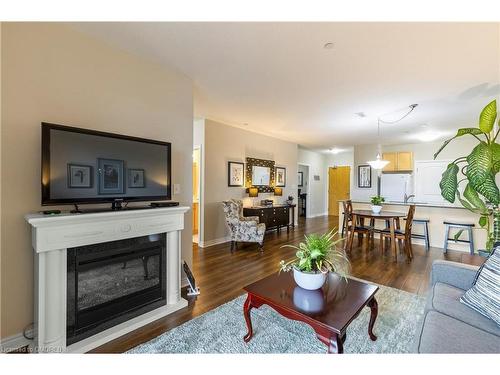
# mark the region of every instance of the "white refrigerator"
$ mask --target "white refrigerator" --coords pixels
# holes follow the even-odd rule
[[[387,173],[381,175],[381,196],[384,197],[386,202],[403,202],[405,194],[408,196],[414,194],[414,190],[413,175],[408,173],[404,174],[400,173]]]

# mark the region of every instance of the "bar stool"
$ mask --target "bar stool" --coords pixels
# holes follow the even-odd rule
[[[473,238],[472,229],[475,225],[472,223],[460,223],[444,221],[443,224],[445,224],[445,232],[444,249],[444,253],[446,253],[448,249],[448,241],[451,240],[456,242],[469,243],[470,253],[472,256],[474,253],[474,243]],[[468,235],[468,240],[455,239],[449,238],[450,228],[455,228],[460,230],[467,231]]]
[[[412,238],[420,239],[424,239],[426,251],[429,251],[430,247],[430,240],[428,227],[429,219],[425,219],[419,218],[421,219],[413,219],[413,223],[415,224],[419,224],[423,225],[423,234],[415,233],[412,232]]]

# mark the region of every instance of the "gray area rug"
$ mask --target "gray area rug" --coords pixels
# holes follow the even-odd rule
[[[247,331],[243,313],[243,305],[246,295],[237,298],[181,325],[165,333],[150,341],[136,347],[127,352],[135,354],[142,353],[326,353],[327,347],[318,340],[313,329],[304,323],[286,319],[269,307],[265,305],[251,311],[254,335],[249,343],[244,343],[243,338]],[[344,348],[344,353],[412,353],[414,335],[423,313],[426,298],[414,294],[387,287],[381,286],[376,295],[379,307],[378,316],[373,330],[378,339],[373,343],[367,333],[370,311],[366,306],[358,317],[351,323],[347,330],[347,336]]]

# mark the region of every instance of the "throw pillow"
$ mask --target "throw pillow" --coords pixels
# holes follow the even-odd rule
[[[479,270],[476,279],[475,284],[461,297],[460,301],[469,307],[475,310],[481,314],[491,319],[500,325],[500,252],[497,246]]]

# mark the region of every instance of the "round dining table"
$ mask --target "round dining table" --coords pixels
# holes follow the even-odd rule
[[[370,210],[352,210],[352,221],[353,225],[357,225],[354,223],[360,223],[360,225],[364,225],[364,219],[377,220],[383,220],[389,224],[389,228],[391,241],[391,249],[394,255],[396,252],[396,243],[395,230],[400,229],[400,218],[404,218],[408,215],[404,212],[380,211],[379,213],[375,213]],[[354,237],[354,231],[350,230],[347,245],[347,249],[352,250],[352,246]],[[411,255],[407,253],[406,255],[408,259],[411,259]]]

